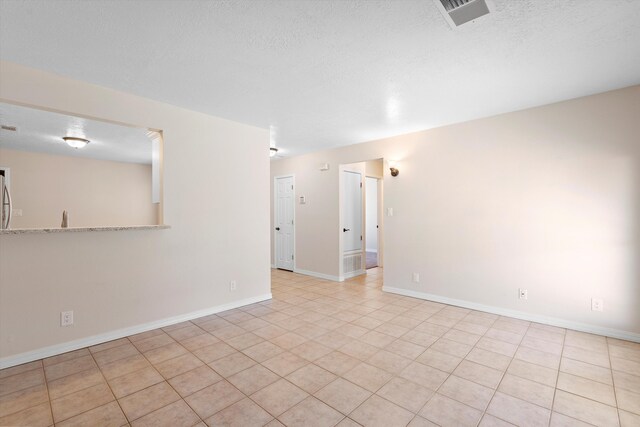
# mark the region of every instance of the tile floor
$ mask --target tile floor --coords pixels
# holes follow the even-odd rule
[[[640,426],[640,344],[597,336],[381,292],[381,270],[373,269],[367,275],[339,284],[281,271],[273,271],[273,300],[167,327],[0,371],[0,425],[59,426],[264,426],[508,426]]]

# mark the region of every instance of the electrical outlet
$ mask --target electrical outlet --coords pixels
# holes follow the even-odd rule
[[[527,300],[528,298],[528,290],[524,289],[519,289],[519,299],[522,299]]]
[[[598,298],[592,298],[591,303],[591,307],[592,311],[598,311],[602,312],[603,310],[603,300]]]
[[[393,208],[389,207],[387,209],[387,216],[392,217],[394,214]]]
[[[419,283],[420,279],[420,277],[419,273],[413,273],[413,275],[412,279],[414,283]]]
[[[61,326],[64,326],[62,327],[73,325],[74,321],[73,316],[73,311],[63,311],[65,312],[61,312]]]
[[[232,292],[236,290],[237,286],[236,281],[231,281],[229,287],[230,291]]]

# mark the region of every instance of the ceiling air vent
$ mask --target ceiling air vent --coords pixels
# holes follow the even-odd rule
[[[1,128],[2,130],[13,131],[15,132],[17,129],[15,126],[11,126],[1,125]]]
[[[451,27],[454,28],[490,13],[490,0],[434,0],[440,10]]]

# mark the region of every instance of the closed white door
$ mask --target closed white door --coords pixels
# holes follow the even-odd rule
[[[275,238],[276,268],[293,271],[294,267],[294,181],[292,176],[276,178],[275,183],[276,188],[275,219]]]
[[[342,185],[343,184],[342,192],[343,200],[342,199],[343,251],[345,253],[362,250],[362,191],[362,176],[359,172],[348,171],[344,170],[343,173]]]

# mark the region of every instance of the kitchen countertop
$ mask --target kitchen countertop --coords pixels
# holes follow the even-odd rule
[[[81,232],[93,232],[112,231],[135,230],[146,230],[169,229],[170,225],[140,225],[136,226],[106,226],[84,227],[54,228],[32,228],[12,229],[0,230],[0,235],[17,234],[37,234],[58,233]]]

